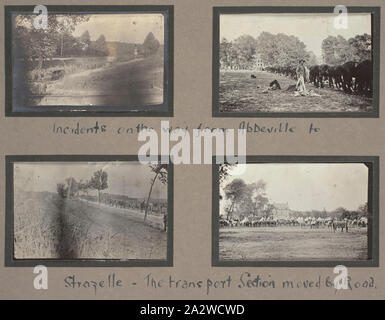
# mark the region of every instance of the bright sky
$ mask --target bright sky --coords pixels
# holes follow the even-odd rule
[[[226,184],[237,178],[243,179],[246,184],[255,183],[260,179],[264,180],[267,184],[266,189],[266,193],[272,203],[288,203],[290,209],[299,211],[316,210],[325,210],[330,211],[342,206],[349,210],[354,210],[367,201],[368,185],[368,168],[363,164],[346,163],[336,164],[295,163],[275,164],[264,164],[247,164],[245,172],[239,175],[232,175],[232,170],[225,183]]]
[[[233,40],[238,37],[245,34],[250,35],[257,38],[261,32],[265,31],[273,34],[282,33],[296,36],[306,44],[308,50],[313,51],[317,57],[322,57],[321,42],[330,35],[335,36],[340,35],[347,39],[363,33],[371,34],[371,17],[370,13],[348,13],[348,24],[347,29],[336,29],[333,22],[337,15],[325,13],[321,14],[315,13],[287,14],[270,14],[220,14],[220,38],[224,37],[228,40]]]
[[[139,163],[108,162],[88,163],[67,163],[52,163],[47,162],[41,163],[21,163],[15,164],[14,173],[14,184],[16,192],[19,188],[25,191],[43,191],[56,192],[56,187],[58,183],[64,183],[66,178],[70,177],[74,177],[77,181],[90,179],[96,170],[102,169],[108,173],[108,188],[103,191],[108,193],[125,195],[136,198],[145,198],[148,194],[150,186],[150,181],[154,176],[148,167]],[[152,198],[167,199],[167,185],[164,185],[157,181],[154,186],[152,193]]]
[[[157,13],[152,13],[146,14],[142,13],[132,14],[95,14],[91,15],[89,21],[78,25],[73,34],[75,36],[80,36],[84,31],[88,30],[92,40],[96,40],[102,33],[104,35],[107,41],[117,41],[129,43],[142,43],[149,32],[152,32],[157,40],[162,44],[164,43],[164,15]]]

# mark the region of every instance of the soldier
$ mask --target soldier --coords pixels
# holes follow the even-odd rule
[[[305,60],[303,59],[302,58],[299,62],[299,64],[296,69],[297,81],[296,86],[296,88],[302,96],[307,94],[307,91],[305,85],[305,79],[307,76],[306,68],[304,64]]]
[[[163,215],[163,223],[164,231],[168,230],[167,229],[168,219],[167,215],[167,211],[165,211]]]

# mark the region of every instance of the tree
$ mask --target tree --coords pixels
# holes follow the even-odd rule
[[[323,40],[322,45],[322,51],[323,59],[326,64],[336,65],[340,65],[346,63],[344,62],[353,61],[360,62],[366,60],[371,60],[372,47],[371,44],[371,36],[367,34],[357,35],[355,37],[348,40],[341,36],[333,37],[335,36],[330,36]]]
[[[108,52],[106,40],[104,35],[100,35],[98,39],[92,43],[92,48],[96,56],[104,56],[108,55]]]
[[[92,178],[90,179],[89,184],[89,188],[92,189],[93,189],[98,191],[98,201],[100,204],[100,191],[105,189],[108,188],[108,176],[107,172],[106,172],[101,169],[94,172],[94,173]]]
[[[229,219],[232,214],[233,214],[235,205],[240,202],[240,200],[244,197],[246,192],[247,192],[247,184],[241,179],[235,179],[228,183],[224,189],[225,198],[231,201],[231,205],[228,211],[228,215],[227,219]]]
[[[90,35],[87,29],[86,31],[84,31],[82,35],[79,37],[79,41],[81,45],[81,49],[84,55],[86,55],[89,53],[90,49],[91,42]]]
[[[353,59],[351,49],[349,42],[345,38],[340,35],[336,36],[338,37],[333,36],[329,36],[323,40],[322,45],[322,51],[323,59],[326,64],[335,65],[340,65],[344,63]]]
[[[78,193],[78,184],[74,177],[70,177],[65,180],[67,184],[67,197],[70,198],[77,195]]]
[[[90,188],[90,186],[89,181],[82,182],[84,181],[80,180],[78,184],[78,188],[79,192],[81,192],[85,194],[86,194],[87,197],[88,195],[88,191]]]
[[[353,38],[350,38],[348,41],[351,51],[352,56],[355,61],[360,62],[366,60],[371,60],[372,58],[372,43],[371,36],[365,33],[365,34],[361,35],[357,35]]]
[[[160,46],[160,44],[158,40],[155,37],[152,32],[149,32],[149,33],[146,37],[143,43],[143,53],[145,57],[147,57],[156,53]]]
[[[232,68],[232,43],[227,41],[227,39],[226,38],[222,38],[220,45],[220,65],[222,69]]]
[[[257,183],[253,183],[248,185],[248,187],[250,190],[251,199],[254,205],[254,215],[255,213],[258,215],[267,216],[270,214],[268,211],[273,208],[269,208],[269,200],[267,196],[266,195],[266,183],[264,180],[260,179]]]
[[[26,60],[27,61],[34,60],[38,60],[38,64],[37,68],[41,69],[43,65],[43,61],[47,59],[52,57],[55,53],[57,44],[55,40],[52,35],[46,32],[41,31],[41,29],[29,29],[23,26],[19,26],[15,28],[15,40],[16,52],[17,56]]]
[[[256,61],[254,61],[255,57],[257,44],[256,39],[249,35],[243,35],[234,40],[233,45],[234,49],[237,53],[238,58],[239,56],[238,63],[238,67],[241,69],[251,69]]]
[[[57,192],[61,198],[66,198],[67,194],[67,190],[64,184],[62,183],[58,183],[57,186]]]
[[[220,183],[224,181],[228,176],[229,174],[229,172],[235,165],[236,164],[224,163],[219,166],[219,181]]]
[[[63,54],[64,40],[65,36],[73,32],[78,24],[88,21],[90,17],[89,15],[81,14],[60,15],[54,14],[48,14],[48,25],[46,29],[36,29],[33,23],[36,16],[31,14],[26,15],[17,15],[15,19],[15,44],[20,55],[27,59],[38,59],[39,63],[38,68],[41,68],[43,60],[50,58],[57,52],[62,56]]]
[[[357,212],[358,210],[358,214],[361,218],[361,216],[368,216],[368,204],[367,202],[359,206]]]
[[[317,65],[319,63],[318,60],[317,56],[311,51],[309,51],[309,57],[307,61],[307,65],[310,66]]]
[[[167,164],[154,164],[156,165],[151,165],[149,166],[152,172],[156,175],[151,179],[150,184],[150,188],[145,207],[144,222],[146,221],[148,212],[149,203],[154,184],[157,180],[158,179],[162,184],[166,184],[168,179],[168,168]]]
[[[306,50],[306,45],[295,36],[289,36],[282,33],[276,34],[272,34],[268,32],[262,32],[257,39],[249,35],[242,35],[230,43],[226,38],[222,38],[220,45],[220,63],[222,69],[230,68],[231,69],[253,69],[255,65],[255,60],[257,56],[262,60],[265,65],[276,67],[296,67],[301,58],[306,60],[308,64],[316,64],[317,60],[314,53]]]
[[[275,35],[268,32],[262,32],[256,40],[257,44],[257,52],[265,65],[277,67],[297,67],[299,59],[303,59],[308,62],[312,56],[312,53],[306,50],[306,45],[295,36],[291,36],[281,33]]]
[[[79,40],[83,43],[89,45],[91,41],[89,31],[87,30],[85,31],[80,35]]]
[[[340,208],[335,209],[333,213],[334,213],[334,217],[335,216],[342,219],[347,215],[348,211],[347,209],[343,207],[338,207]]]

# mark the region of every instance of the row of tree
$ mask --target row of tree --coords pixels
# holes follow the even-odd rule
[[[100,204],[100,192],[108,187],[108,176],[107,172],[101,169],[94,172],[93,176],[88,180],[84,182],[81,179],[78,183],[75,178],[71,177],[65,179],[65,183],[61,183],[57,184],[57,191],[59,195],[63,198],[70,198],[77,197],[81,193],[88,195],[89,190],[98,190],[98,201]]]
[[[330,211],[322,210],[300,211],[294,211],[290,213],[290,216],[295,218],[299,217],[324,218],[332,217],[330,218],[344,219],[346,218],[352,220],[357,219],[361,217],[368,217],[368,207],[367,203],[361,205],[355,210],[349,210],[343,207],[336,208],[335,210]]]
[[[355,37],[348,39],[348,40],[341,36],[330,36],[323,40],[322,45],[322,54],[324,62],[329,65],[341,65],[348,61],[352,61],[361,62],[365,60],[372,60],[372,41],[371,36],[366,33],[362,35],[356,35]]]
[[[65,183],[61,183],[57,184],[57,193],[63,198],[69,198],[78,197],[82,193],[88,196],[88,192],[91,190],[97,190],[98,194],[98,201],[100,204],[101,196],[101,191],[108,188],[108,176],[107,172],[101,169],[94,172],[92,177],[86,181],[81,180],[78,182],[75,178],[71,177],[65,179]],[[149,205],[153,188],[156,181],[159,181],[163,184],[167,184],[168,178],[168,168],[167,164],[154,164],[149,166],[150,170],[154,175],[150,182],[150,187],[145,206],[144,222],[147,218]]]
[[[106,56],[109,54],[108,43],[105,37],[102,33],[95,41],[92,41],[89,32],[85,31],[78,38],[72,35],[78,25],[87,22],[91,15],[60,15],[50,14],[48,17],[48,24],[46,29],[42,28],[35,28],[34,23],[35,15],[18,15],[15,20],[14,36],[15,52],[18,58],[28,59],[39,59],[43,61],[50,58],[57,57],[99,56]],[[136,44],[138,52],[146,57],[156,53],[160,47],[160,43],[151,32],[145,37],[143,44]],[[132,55],[133,48],[129,46],[130,52],[125,53]]]
[[[60,57],[71,57],[86,56],[90,57],[101,56],[107,56],[109,52],[107,47],[107,43],[104,34],[100,35],[96,41],[92,41],[90,35],[88,31],[84,31],[79,37],[75,37],[69,33],[60,35],[60,42],[57,43],[56,48],[55,56]]]
[[[219,181],[223,188],[222,195],[219,196],[222,201],[223,196],[228,202],[224,209],[229,220],[233,215],[237,215],[240,219],[251,216],[260,216],[267,217],[273,214],[274,205],[269,200],[266,194],[266,181],[260,180],[256,183],[248,184],[247,185],[243,179],[235,179],[225,185],[225,183],[230,174],[231,169],[236,165],[234,164],[225,163],[219,166]],[[340,207],[332,211],[321,210],[301,211],[291,211],[290,216],[294,218],[300,217],[325,218],[329,217],[341,219],[356,219],[362,217],[366,217],[369,215],[368,204],[366,203],[361,205],[355,210],[349,210],[343,207]]]
[[[220,65],[222,69],[254,69],[258,59],[266,66],[275,67],[296,67],[300,59],[304,59],[307,65],[314,65],[321,63],[313,52],[308,50],[305,44],[297,36],[289,36],[282,33],[274,34],[267,32],[262,32],[257,38],[247,35],[243,35],[232,41],[222,38],[220,45]],[[331,65],[339,65],[349,61],[355,61],[359,62],[370,59],[372,49],[371,36],[363,33],[347,40],[340,35],[336,37],[330,36],[322,41],[322,53],[323,63]]]
[[[46,28],[36,28],[34,24],[36,17],[35,15],[19,15],[15,17],[14,34],[15,53],[17,57],[27,59],[38,59],[42,61],[49,58],[62,55],[65,51],[64,44],[70,43],[74,44],[76,48],[85,48],[80,42],[75,45],[73,37],[69,36],[75,31],[76,26],[89,20],[90,15],[61,15],[49,14],[47,17],[47,24]]]
[[[266,217],[273,215],[274,205],[269,200],[265,192],[267,183],[260,179],[257,183],[247,184],[241,179],[234,179],[223,188],[223,192],[225,199],[229,202],[224,209],[228,219],[235,215],[240,219],[251,216]],[[343,207],[340,207],[332,211],[321,210],[301,211],[290,211],[290,217],[293,218],[303,217],[322,218],[329,218],[327,217],[342,219],[355,219],[368,216],[368,205],[366,203],[357,207],[357,210],[349,210]]]
[[[258,59],[262,61],[264,65],[276,67],[294,67],[298,65],[299,59],[305,59],[310,64],[316,64],[317,60],[314,53],[307,50],[306,45],[295,36],[289,36],[283,33],[275,34],[267,32],[262,32],[257,38],[247,35],[243,35],[232,41],[228,41],[226,38],[222,38],[220,45],[220,60],[221,68],[226,69],[253,69]]]

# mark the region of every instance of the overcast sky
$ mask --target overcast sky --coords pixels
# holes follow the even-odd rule
[[[15,190],[21,189],[25,191],[43,191],[56,192],[56,187],[58,183],[63,183],[67,177],[73,177],[78,181],[82,180],[85,181],[90,179],[96,170],[102,169],[108,173],[108,188],[102,191],[107,193],[125,195],[136,198],[143,198],[147,197],[150,186],[150,180],[154,175],[147,166],[137,163],[108,162],[88,163],[46,163],[23,163],[15,164],[14,175],[14,182]],[[157,181],[154,186],[152,193],[152,198],[167,199],[167,185],[164,185]]]
[[[164,43],[164,15],[156,13],[121,14],[115,13],[117,14],[92,14],[88,22],[81,23],[77,26],[73,34],[75,36],[80,36],[83,32],[88,30],[92,40],[96,40],[102,33],[104,35],[107,41],[117,41],[129,43],[142,43],[149,32],[152,32],[157,40],[162,44]]]
[[[243,179],[248,184],[255,183],[260,179],[264,180],[267,184],[266,189],[266,193],[270,200],[275,203],[288,203],[290,208],[297,211],[320,210],[326,209],[328,212],[339,207],[344,207],[350,210],[354,210],[367,201],[368,185],[368,168],[363,164],[351,164],[347,163],[337,164],[294,164],[246,164],[246,170],[243,174],[231,176],[231,172],[225,184],[237,178]]]
[[[306,44],[308,50],[313,51],[317,57],[322,57],[321,45],[322,41],[330,35],[335,36],[340,35],[347,39],[363,33],[371,34],[371,17],[370,13],[349,13],[348,18],[348,29],[335,29],[334,24],[335,14],[318,14],[314,13],[294,14],[270,14],[224,14],[220,15],[220,38],[224,37],[228,40],[233,40],[238,37],[245,34],[250,35],[257,38],[261,32],[265,31],[273,34],[282,33],[296,36]]]

